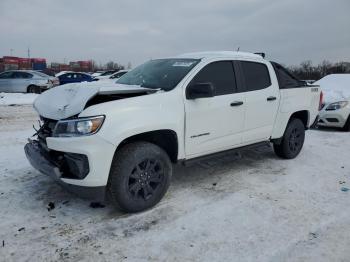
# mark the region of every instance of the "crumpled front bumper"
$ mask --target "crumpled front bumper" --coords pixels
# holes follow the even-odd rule
[[[70,192],[80,197],[97,201],[103,201],[105,198],[106,186],[93,186],[95,187],[77,185],[65,183],[61,178],[62,176],[62,172],[57,164],[52,160],[47,152],[43,149],[41,147],[38,142],[34,140],[30,140],[25,146],[24,148],[26,156],[32,166],[36,169],[42,173],[51,177],[66,189]]]

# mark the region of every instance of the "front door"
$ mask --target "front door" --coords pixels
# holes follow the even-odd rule
[[[185,123],[186,157],[187,159],[207,154],[232,148],[242,143],[242,133],[244,126],[245,102],[245,97],[244,93],[237,93],[237,87],[233,64],[231,61],[220,61],[214,62],[207,65],[194,77],[189,85],[196,83],[211,83],[215,89],[215,96],[208,98],[200,98],[192,100],[185,99],[185,104],[186,118]]]

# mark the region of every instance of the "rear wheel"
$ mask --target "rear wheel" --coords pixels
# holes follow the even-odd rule
[[[115,204],[123,210],[129,212],[136,212],[144,210],[153,206],[159,202],[165,194],[170,184],[170,180],[172,175],[172,164],[166,152],[155,144],[144,142],[136,142],[124,146],[116,154],[112,164],[108,186],[108,190],[112,200]]]
[[[303,122],[299,119],[293,118],[295,119],[291,119],[287,126],[287,127],[283,136],[280,144],[275,144],[273,145],[276,155],[282,158],[288,159],[292,159],[296,157],[300,152],[303,146],[304,141],[305,137],[305,128]]]

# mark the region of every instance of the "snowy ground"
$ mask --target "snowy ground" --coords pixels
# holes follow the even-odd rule
[[[38,95],[39,94],[33,94],[15,93],[2,93],[4,92],[0,93],[0,105],[10,105],[12,106],[17,105],[32,104],[35,99]]]
[[[350,231],[350,192],[341,191],[342,187],[350,187],[350,134],[336,131],[308,131],[305,146],[299,157],[294,160],[279,160],[268,147],[244,151],[240,154],[231,154],[187,167],[176,167],[171,187],[164,199],[155,208],[142,213],[130,215],[121,213],[108,204],[103,208],[91,208],[89,202],[77,198],[67,193],[50,179],[34,170],[25,159],[23,148],[27,138],[33,133],[32,126],[37,118],[30,105],[17,106],[0,106],[0,257],[0,261],[148,261],[342,261],[349,261]],[[48,212],[47,207],[51,201],[56,207]]]

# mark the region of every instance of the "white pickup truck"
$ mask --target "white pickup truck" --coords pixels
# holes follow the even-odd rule
[[[59,86],[48,91],[38,97],[33,105],[40,116],[42,124],[37,131],[37,139],[29,141],[25,148],[26,155],[33,167],[54,178],[70,190],[82,196],[101,201],[107,193],[116,205],[128,212],[137,212],[151,207],[160,201],[168,189],[174,163],[183,163],[216,153],[262,143],[272,143],[276,154],[282,158],[291,159],[298,155],[304,143],[305,131],[315,120],[319,107],[322,102],[319,88],[315,86],[308,86],[294,78],[279,64],[267,61],[261,55],[239,52],[203,52],[180,55],[172,58],[151,60],[130,71],[114,83],[110,84],[82,83]]]

